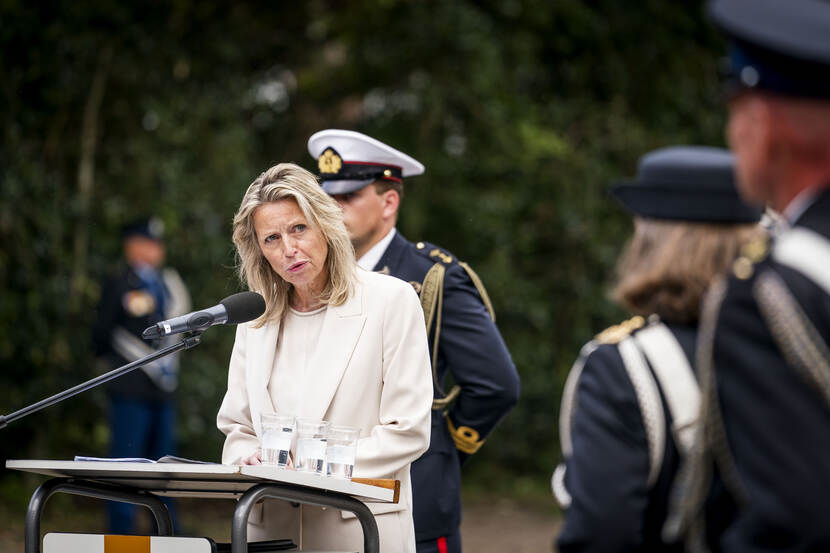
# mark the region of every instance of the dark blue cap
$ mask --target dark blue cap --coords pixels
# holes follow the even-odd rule
[[[160,241],[162,240],[164,232],[164,224],[160,218],[154,216],[152,217],[147,217],[135,220],[123,226],[121,230],[122,238],[126,239],[133,236],[138,236]]]
[[[730,39],[729,63],[729,85],[735,89],[758,89],[797,97],[830,98],[830,3],[825,0],[714,0],[709,5],[709,14],[712,20]]]
[[[734,175],[734,156],[725,149],[699,146],[674,146],[653,151],[640,158],[636,180],[618,183],[612,187],[612,193],[629,211],[641,217],[658,219],[713,223],[747,223],[760,221],[761,209],[749,206],[742,201],[736,187]]]

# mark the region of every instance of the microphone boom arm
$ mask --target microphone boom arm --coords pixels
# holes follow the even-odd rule
[[[156,351],[151,354],[96,377],[71,388],[4,416],[0,416],[0,429],[5,428],[7,424],[35,412],[60,402],[73,396],[118,377],[144,365],[183,349],[191,349],[200,343],[201,331],[185,337],[179,342]]]

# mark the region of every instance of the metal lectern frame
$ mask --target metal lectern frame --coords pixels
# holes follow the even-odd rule
[[[239,498],[233,514],[231,532],[231,553],[247,553],[247,524],[251,509],[260,499],[271,498],[349,511],[355,514],[363,529],[365,553],[379,553],[379,534],[374,515],[364,503],[344,493],[276,482],[255,483]],[[157,495],[142,489],[83,479],[59,477],[50,479],[39,486],[32,495],[26,514],[25,527],[25,553],[40,553],[41,518],[46,502],[55,493],[63,493],[131,503],[143,506],[150,510],[155,519],[159,536],[173,536],[172,522],[166,506]],[[201,497],[234,497],[238,494],[206,492]],[[193,497],[199,497],[200,489],[192,489]]]

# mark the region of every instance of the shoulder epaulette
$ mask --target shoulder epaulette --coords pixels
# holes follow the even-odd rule
[[[752,239],[741,247],[739,257],[733,262],[732,271],[735,276],[742,280],[750,279],[754,272],[754,266],[768,256],[770,248],[769,245],[769,238],[767,234]]]
[[[600,344],[614,344],[618,343],[628,336],[634,331],[644,326],[645,320],[643,317],[638,315],[619,324],[609,327],[595,336],[595,341]]]
[[[475,271],[465,262],[461,262],[449,252],[427,242],[418,242],[415,246],[417,251],[437,264],[449,265],[456,264],[462,268],[470,278],[478,292],[492,320],[495,321],[495,312],[491,301],[482,281]]]
[[[418,251],[423,255],[437,262],[441,262],[445,264],[450,264],[457,260],[455,258],[452,254],[434,245],[424,242],[418,242],[415,246]]]

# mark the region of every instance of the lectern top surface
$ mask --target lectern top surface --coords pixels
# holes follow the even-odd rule
[[[247,466],[211,464],[124,462],[45,460],[7,460],[5,468],[56,477],[70,477],[131,486],[148,490],[161,495],[192,497],[209,497],[218,495],[241,494],[254,485],[271,481],[347,494],[366,502],[394,502],[394,490],[347,480],[267,466]]]

